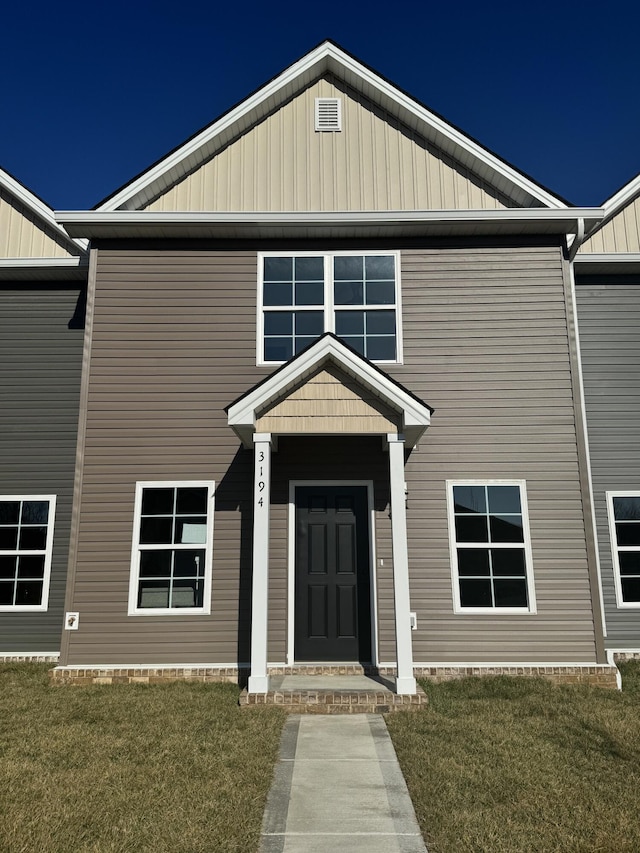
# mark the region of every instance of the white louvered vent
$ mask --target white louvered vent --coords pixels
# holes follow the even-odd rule
[[[315,131],[341,131],[341,122],[342,114],[340,98],[315,98]]]

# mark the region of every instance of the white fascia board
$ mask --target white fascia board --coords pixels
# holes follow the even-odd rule
[[[412,436],[423,432],[430,424],[430,411],[396,385],[383,374],[374,369],[365,361],[359,358],[334,338],[325,337],[303,354],[282,368],[272,377],[229,409],[228,422],[237,432],[245,442],[255,423],[255,413],[313,371],[325,360],[330,359],[372,391],[386,403],[403,414],[403,420],[411,429]]]
[[[272,99],[277,103],[279,95],[299,78],[310,79],[329,69],[332,64],[337,65],[337,71],[346,70],[373,88],[385,99],[390,99],[416,119],[447,139],[455,146],[467,152],[475,161],[483,164],[495,173],[547,207],[560,209],[567,208],[566,204],[517,171],[424,107],[332,44],[327,42],[322,44],[298,61],[203,131],[163,159],[98,207],[98,210],[115,210],[133,199],[169,173],[234,124]]]
[[[616,273],[620,274],[631,273],[635,274],[640,272],[640,253],[587,253],[583,254],[579,252],[573,261],[577,272],[584,274],[597,274]]]
[[[625,185],[618,191],[601,205],[604,211],[604,217],[599,223],[595,224],[587,234],[587,238],[591,236],[598,230],[608,222],[640,194],[640,173]]]
[[[55,268],[76,268],[88,264],[88,259],[78,256],[66,258],[0,258],[0,268],[7,269],[32,269]]]
[[[4,170],[0,169],[0,185],[10,194],[31,211],[34,215],[53,229],[72,247],[86,251],[88,244],[87,240],[76,240],[72,239],[56,219],[52,209],[28,190]]]

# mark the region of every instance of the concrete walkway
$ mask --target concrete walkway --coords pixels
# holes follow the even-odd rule
[[[426,853],[426,849],[384,719],[376,714],[356,714],[347,716],[293,715],[288,718],[284,729],[279,760],[263,820],[260,853],[384,853]]]

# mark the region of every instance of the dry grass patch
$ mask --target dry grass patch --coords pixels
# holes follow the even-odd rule
[[[276,760],[284,715],[276,709],[254,714],[238,710],[238,689],[233,685],[176,683],[164,685],[119,685],[76,688],[49,686],[46,665],[0,665],[0,850],[10,853],[68,853],[73,850],[106,853],[199,853],[211,851],[246,853],[257,849],[262,815]]]
[[[432,703],[424,713],[390,715],[387,722],[430,853],[607,853],[638,853],[640,849],[640,823],[638,812],[640,781],[640,663],[623,664],[623,693],[587,687],[556,687],[544,681],[501,677],[464,680],[437,685],[422,683]]]

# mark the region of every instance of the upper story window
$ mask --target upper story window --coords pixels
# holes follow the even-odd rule
[[[524,482],[486,481],[448,482],[448,501],[455,611],[460,612],[535,612],[530,539]]]
[[[150,482],[137,484],[135,502],[129,609],[129,614],[209,613],[211,592],[214,485],[212,482]]]
[[[399,260],[398,253],[337,253],[264,254],[260,256],[258,363],[281,363],[290,359],[325,332],[332,332],[368,359],[377,362],[397,362],[401,360]]]
[[[53,541],[53,534],[56,498],[51,495],[41,496],[0,496],[0,611],[30,611],[47,610]]]
[[[640,607],[640,492],[608,492],[607,497],[615,583],[618,606]]]

